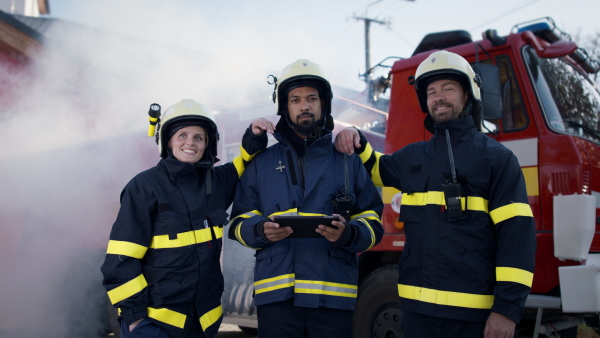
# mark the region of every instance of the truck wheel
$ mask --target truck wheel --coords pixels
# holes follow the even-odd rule
[[[397,293],[398,268],[397,264],[381,266],[368,275],[359,287],[358,298],[353,320],[353,337],[396,338],[404,338],[401,328],[402,314],[400,307],[400,300]]]

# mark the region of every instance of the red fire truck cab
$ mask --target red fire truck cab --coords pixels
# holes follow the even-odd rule
[[[472,41],[466,30],[428,34],[412,56],[395,62],[388,77],[391,87],[384,153],[391,153],[410,143],[429,139],[431,135],[423,126],[423,118],[415,91],[407,80],[414,75],[419,64],[432,52],[443,49],[462,55],[477,69],[481,69],[483,78],[484,124],[482,132],[497,140],[513,151],[519,160],[525,178],[529,200],[534,215],[537,234],[536,266],[531,293],[526,303],[527,311],[519,329],[522,335],[550,334],[556,331],[577,333],[577,326],[585,320],[596,320],[600,307],[600,285],[597,281],[600,276],[600,245],[597,196],[600,192],[600,93],[588,76],[599,71],[600,63],[592,59],[547,17],[515,26],[509,36],[501,37],[493,29],[483,33],[484,40]],[[382,195],[386,204],[383,217],[385,235],[382,243],[360,257],[361,276],[354,332],[356,337],[388,337],[391,333],[402,337],[398,324],[402,315],[396,295],[397,262],[405,243],[403,224],[398,221],[401,192],[392,188],[383,188]],[[484,71],[491,68],[499,71],[491,77]]]

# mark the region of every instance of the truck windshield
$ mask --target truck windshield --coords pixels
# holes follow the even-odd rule
[[[571,134],[600,144],[600,95],[596,87],[587,77],[561,58],[550,59],[538,57],[534,50],[529,47],[525,49],[524,56],[540,101],[545,118],[549,128],[556,132]]]

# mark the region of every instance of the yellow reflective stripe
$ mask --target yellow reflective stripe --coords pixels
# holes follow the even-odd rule
[[[326,214],[318,213],[301,212],[299,212],[298,215],[301,216],[327,216]]]
[[[403,205],[420,206],[429,205],[427,204],[443,205],[445,204],[444,200],[444,196],[443,192],[435,191],[431,191],[429,192],[418,192],[409,194],[407,193],[402,193],[402,200],[401,204]]]
[[[383,187],[384,185],[382,181],[380,169],[380,159],[383,154],[378,152],[374,152],[375,156],[375,163],[372,169],[371,170],[371,178],[375,186],[379,187]]]
[[[294,288],[294,292],[297,293],[320,294],[344,297],[355,298],[357,297],[357,286],[355,285],[336,283],[320,281],[302,280],[296,280]]]
[[[419,192],[410,194],[406,193],[402,193],[402,205],[420,206],[429,205],[445,205],[444,193],[439,191],[430,191],[428,192]],[[468,210],[488,212],[488,201],[482,197],[468,196],[461,198],[461,205],[463,210],[469,209]]]
[[[241,235],[241,229],[243,225],[243,221],[240,221],[235,228],[234,233],[235,236],[238,241],[241,244],[249,248],[251,248],[255,250],[259,250],[257,248],[253,248],[248,245],[243,239]],[[233,222],[239,218],[246,219],[255,216],[259,216],[263,214],[257,210],[253,210],[239,215],[234,218],[230,221],[229,225],[232,226]]]
[[[240,156],[236,156],[232,161],[233,164],[237,172],[238,176],[238,178],[241,177],[241,176],[245,170],[245,163],[242,157]]]
[[[361,213],[354,215],[350,217],[352,221],[353,220],[358,219],[358,221],[364,223],[370,232],[371,236],[371,243],[367,249],[364,251],[371,249],[375,244],[376,239],[375,236],[374,231],[371,225],[367,220],[373,220],[381,223],[380,217],[379,217],[377,213],[371,210],[368,210]]]
[[[214,239],[218,239],[223,237],[223,227],[221,227],[215,226],[215,227],[207,228],[199,230],[195,230],[194,232],[196,243],[198,244],[206,242],[212,240],[211,228],[212,228],[216,238]]]
[[[467,308],[486,309],[491,309],[494,301],[494,295],[482,295],[438,290],[418,287],[407,285],[398,284],[398,292],[400,297],[419,301],[441,305],[454,306]]]
[[[207,242],[213,239],[211,229],[212,228],[217,239],[223,237],[223,228],[216,226],[214,227],[191,231],[180,233],[178,233],[176,239],[169,239],[169,235],[162,235],[154,236],[149,247],[155,249],[176,248]]]
[[[368,141],[364,150],[359,156],[363,164],[367,162],[372,155],[374,151],[369,142],[368,144]]]
[[[163,308],[155,308],[147,307],[148,316],[161,322],[183,329],[185,324],[186,319],[186,315],[169,309]]]
[[[258,294],[275,290],[294,286],[295,274],[292,273],[266,279],[255,282],[254,283],[255,290],[255,294]]]
[[[258,154],[260,151],[252,155],[251,155],[245,150],[241,144],[240,145],[240,155],[243,160],[247,162],[250,162],[256,154]]]
[[[468,196],[467,199],[467,205],[469,210],[488,212],[488,200],[485,199],[481,197]],[[463,211],[465,208],[464,201],[464,197],[463,199],[461,199]]]
[[[359,221],[365,224],[365,225],[369,231],[371,236],[371,243],[368,248],[363,251],[366,251],[372,248],[375,244],[376,239],[375,236],[374,231],[369,223],[369,222],[364,219],[360,219],[357,221]]]
[[[513,282],[522,284],[526,286],[531,287],[533,278],[533,273],[525,270],[516,268],[508,267],[496,267],[496,280],[506,282]]]
[[[113,305],[138,293],[142,291],[148,285],[146,280],[142,273],[140,275],[133,279],[107,292],[110,300]]]
[[[130,257],[139,259],[143,258],[148,248],[138,244],[130,242],[124,241],[110,240],[108,244],[107,250],[107,254],[122,255]]]
[[[253,210],[239,215],[230,220],[229,224],[230,226],[239,218],[250,218],[254,216],[260,216],[263,214],[259,211],[257,210]]]
[[[359,218],[364,218],[364,219],[380,221],[380,217],[379,216],[375,211],[371,210],[367,210],[358,214],[352,215],[349,220],[353,220]]]
[[[202,316],[201,316],[199,320],[203,331],[205,331],[212,325],[218,321],[221,317],[223,313],[222,305],[219,305],[218,307],[214,309],[209,311]]]
[[[163,235],[153,236],[150,246],[150,248],[158,249],[169,248],[174,248],[192,245],[195,244],[195,238],[194,231],[187,231],[189,232],[178,233],[177,238],[173,239],[169,239],[169,235]]]
[[[513,203],[503,206],[491,211],[490,215],[495,225],[501,222],[510,218],[518,216],[533,217],[532,211],[530,205],[525,203]]]
[[[278,216],[294,216],[298,215],[298,210],[297,208],[293,208],[291,209],[290,209],[283,211],[276,212],[269,215],[269,217]]]
[[[242,221],[237,224],[237,225],[234,232],[236,239],[243,245],[247,247],[249,247],[245,242],[242,237],[241,232],[241,228],[243,224],[243,221]]]

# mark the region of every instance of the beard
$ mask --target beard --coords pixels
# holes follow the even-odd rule
[[[304,113],[296,117],[296,121],[291,123],[293,127],[297,132],[302,134],[304,135],[308,135],[312,133],[317,127],[318,125],[317,121],[315,121],[314,114],[310,113]],[[300,122],[297,121],[302,117],[306,117],[311,115],[312,119],[305,119]]]
[[[439,125],[447,123],[457,119],[461,113],[456,106],[446,102],[441,102],[434,105],[430,111],[435,111],[436,108],[441,107],[446,107],[450,108],[450,111],[443,115],[436,114],[434,113],[430,113],[433,120]]]

